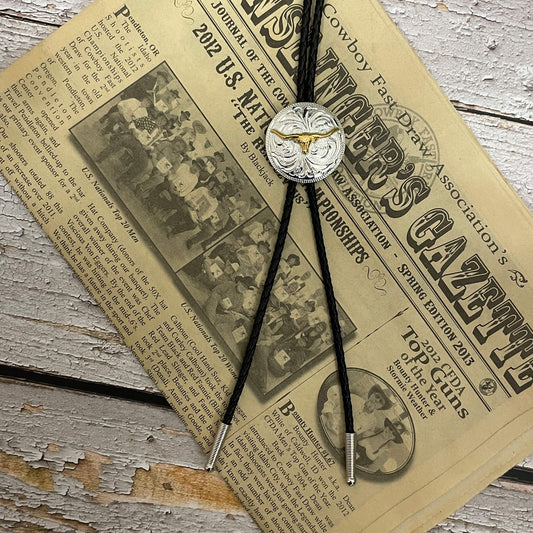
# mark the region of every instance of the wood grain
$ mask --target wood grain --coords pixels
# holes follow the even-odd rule
[[[0,70],[2,70],[11,64],[56,29],[54,26],[49,26],[12,18],[4,17],[0,16]]]
[[[144,531],[185,531],[250,532],[258,529],[223,482],[199,470],[205,458],[175,413],[164,408],[58,389],[5,381],[0,382],[0,527],[12,531],[103,532]],[[533,89],[532,4],[527,0],[504,3],[499,0],[382,0],[384,6],[448,96],[463,111],[462,116],[529,208],[533,209],[532,152]],[[0,175],[0,343],[0,364],[141,391],[153,391],[153,384],[110,323]],[[500,481],[490,486],[431,533],[522,533],[533,530],[533,500],[531,487]],[[2,0],[0,7],[0,71],[87,5],[88,0]],[[533,455],[522,464],[533,469]]]
[[[27,526],[28,530],[101,532],[148,531],[168,532],[187,531],[249,532],[258,530],[231,490],[218,475],[211,475],[202,470],[204,456],[176,414],[171,410],[110,398],[2,381],[0,387],[0,526]]]
[[[101,383],[124,386],[138,390],[153,390],[153,384],[130,351],[122,344],[122,340],[35,221],[1,176],[0,179],[0,268],[4,274],[0,278],[0,317],[3,326],[0,330],[0,363]],[[529,207],[533,209],[533,182],[530,177],[530,170],[533,166],[533,154],[530,148],[533,128],[505,120],[462,113],[464,118]]]
[[[258,530],[231,491],[218,476],[203,471],[204,456],[176,414],[170,410],[116,399],[2,380],[0,387],[0,524],[16,531],[58,531],[106,532],[143,531],[171,532],[198,531],[225,533],[254,532]],[[430,532],[523,533],[533,526],[533,499],[521,485],[494,483],[473,499],[462,509]]]
[[[533,47],[528,46],[531,40],[533,6],[530,0],[514,0],[508,3],[497,0],[443,0],[439,2],[423,0],[382,0],[382,5],[417,52],[439,84],[450,99],[466,105],[528,120],[533,120]],[[61,25],[88,4],[89,0],[57,0],[52,3],[42,0],[21,1],[17,0],[3,0],[0,12],[35,21],[56,25]]]

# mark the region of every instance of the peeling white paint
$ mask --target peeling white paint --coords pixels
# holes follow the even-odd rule
[[[218,533],[259,531],[248,516],[236,513],[230,515],[205,509],[178,508],[152,504],[116,502],[107,506],[96,501],[93,493],[71,475],[92,450],[110,461],[101,465],[98,482],[99,491],[128,496],[131,492],[135,473],[158,463],[202,468],[204,456],[175,414],[168,410],[124,401],[38,387],[4,384],[0,388],[0,451],[20,458],[33,469],[45,469],[53,476],[54,490],[47,493],[0,471],[0,498],[6,498],[12,507],[0,505],[0,526],[15,527],[23,523],[60,532],[86,531],[107,532],[140,531],[175,532],[214,531]],[[0,268],[2,272],[0,312],[0,359],[2,363],[143,390],[150,389],[153,384],[129,350],[113,337],[115,331],[17,197],[0,176]],[[450,98],[467,108],[485,108],[499,114],[532,120],[533,116],[533,92],[532,1],[502,2],[498,0],[382,0],[383,4]],[[523,533],[533,530],[533,496],[526,491],[512,489],[517,485],[494,483],[431,533]],[[90,0],[58,0],[52,4],[44,0],[3,0],[0,11],[0,69],[6,67],[54,29],[37,21],[60,25],[85,6]],[[531,126],[463,113],[463,117],[528,206],[533,209]],[[21,413],[23,403],[46,406],[41,412]],[[37,22],[1,17],[2,13],[20,16]],[[522,464],[533,468],[533,456]],[[39,514],[44,505],[51,510],[47,515]],[[151,420],[158,420],[159,427],[150,426]],[[68,324],[65,319],[65,309],[69,309]]]

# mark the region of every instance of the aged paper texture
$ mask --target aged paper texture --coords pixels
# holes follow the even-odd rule
[[[336,1],[325,5],[316,81],[316,100],[339,116],[348,142],[342,165],[316,187],[345,346],[356,429],[358,482],[354,488],[344,485],[344,422],[328,317],[306,199],[300,193],[246,390],[218,463],[222,474],[265,532],[423,532],[457,508],[489,482],[532,451],[533,415],[532,245],[533,218],[491,162],[376,0],[357,4]],[[96,2],[0,75],[0,169],[98,302],[176,411],[182,416],[204,450],[209,450],[239,367],[274,244],[286,185],[267,164],[263,134],[276,112],[295,100],[295,75],[301,6],[289,0],[162,0],[157,3],[133,0]]]

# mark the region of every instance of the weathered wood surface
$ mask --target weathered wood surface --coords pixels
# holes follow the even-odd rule
[[[152,406],[34,386],[0,383],[0,527],[18,531],[254,531],[258,530],[224,485],[216,485],[216,497],[200,489],[206,478],[196,469],[203,464],[203,455],[173,412]],[[507,7],[497,0],[382,0],[385,7],[451,99],[462,112],[462,116],[528,206],[533,209],[532,150],[533,85],[532,4],[527,0],[515,0]],[[0,364],[137,390],[153,390],[153,385],[111,325],[32,218],[0,176],[0,343]],[[533,529],[531,488],[499,481],[491,486],[433,532],[524,532]],[[0,7],[0,70],[7,66],[87,4],[88,0],[61,0],[51,3],[41,0],[2,0]],[[471,114],[476,110],[488,110],[501,118]],[[533,455],[524,464],[533,469]]]
[[[0,525],[15,531],[99,532],[150,531],[161,533],[192,531],[219,532],[250,532],[258,530],[231,491],[219,477],[200,470],[204,460],[203,454],[175,413],[171,410],[122,400],[8,381],[0,381]],[[530,486],[497,482],[488,487],[448,520],[431,531],[437,533],[469,531],[482,533],[525,532],[533,529],[533,502]]]
[[[0,176],[0,270],[4,273],[0,278],[0,319],[3,326],[0,330],[0,337],[3,347],[0,351],[0,363],[91,381],[140,389],[152,388],[153,384],[129,350],[124,346],[105,316],[89,295],[26,209]],[[533,128],[499,119],[463,113],[464,118],[530,208],[533,208],[533,182],[530,177],[530,170],[533,166],[533,154],[530,148]]]
[[[530,0],[514,0],[508,3],[497,0],[381,0],[384,7],[415,49],[450,99],[472,106],[523,119],[533,119],[533,48],[529,46],[533,24],[533,7]],[[46,0],[3,0],[0,12],[40,22],[56,25],[64,23],[88,4],[90,0],[55,0],[52,4]]]
[[[148,531],[167,532],[185,531],[250,532],[258,529],[223,480],[200,469],[205,459],[203,454],[175,413],[171,410],[127,401],[4,381],[0,385],[0,528],[17,531],[98,532]]]

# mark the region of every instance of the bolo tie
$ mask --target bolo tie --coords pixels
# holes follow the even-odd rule
[[[276,242],[238,377],[215,439],[206,467],[206,471],[211,471],[233,418],[252,363],[263,321],[280,262],[286,238],[296,191],[297,183],[303,184],[306,189],[318,256],[321,269],[331,326],[344,410],[346,439],[345,453],[346,461],[346,477],[348,485],[355,484],[355,436],[350,392],[339,319],[320,220],[315,184],[332,173],[341,162],[345,148],[345,136],[340,122],[327,108],[314,103],[314,87],[320,29],[324,0],[316,0],[314,15],[311,22],[312,0],[304,0],[301,23],[297,77],[297,102],[281,110],[273,119],[266,132],[266,146],[268,159],[277,173],[287,180],[286,196]]]

